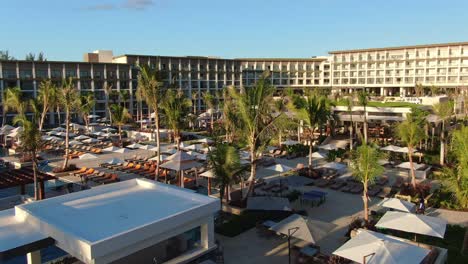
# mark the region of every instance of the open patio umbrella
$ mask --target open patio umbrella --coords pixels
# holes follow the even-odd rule
[[[403,169],[408,169],[409,171],[410,167],[410,162],[404,162],[396,166],[397,167]],[[425,166],[425,164],[420,164],[413,162],[413,166],[415,170],[417,170]]]
[[[99,157],[97,156],[89,153],[85,153],[87,154],[84,154],[80,156],[79,157],[80,160],[94,159]]]
[[[203,160],[207,160],[207,156],[206,154],[202,154],[197,152],[188,151],[187,154],[194,156],[196,159]]]
[[[79,141],[73,140],[69,142],[69,145],[73,146],[76,145],[82,145],[83,143]]]
[[[160,165],[160,167],[168,169],[177,171],[181,171],[199,167],[203,166],[202,165],[202,164],[195,161],[186,161],[184,162],[171,160],[167,162]]]
[[[175,149],[168,149],[164,151],[160,151],[163,153],[169,154],[173,154],[177,153],[177,150]]]
[[[112,132],[116,130],[116,129],[108,127],[101,129],[101,131],[106,132]]]
[[[94,138],[90,138],[82,141],[85,143],[89,143],[87,144],[92,143],[97,143],[102,141]]]
[[[177,151],[176,153],[168,157],[167,160],[172,161],[178,162],[191,161],[195,160],[195,157],[183,151]]]
[[[106,133],[102,132],[98,131],[100,132],[94,132],[93,135],[100,136],[104,136],[105,134]]]
[[[293,140],[289,140],[289,139],[283,142],[281,142],[281,145],[289,146],[296,145],[300,144],[300,142]]]
[[[270,229],[275,232],[280,233],[303,240],[304,241],[316,244],[318,240],[323,238],[328,235],[330,231],[334,229],[336,225],[329,223],[310,219],[306,217],[296,214],[294,214],[273,225]],[[291,230],[295,230],[295,232],[291,234]]]
[[[119,148],[115,150],[112,152],[119,153],[129,153],[133,151],[126,148]]]
[[[168,155],[165,155],[161,154],[160,157],[161,160],[163,161],[167,160]],[[156,156],[147,160],[151,161],[156,161],[158,160],[158,156]]]
[[[319,152],[313,152],[312,154],[312,158],[320,159],[325,158],[327,158],[327,155],[323,153]],[[310,155],[306,156],[309,157],[309,156]]]
[[[409,151],[408,147],[404,147],[400,148],[394,152],[405,153],[409,153]],[[416,153],[417,151],[413,149],[412,152],[412,153]]]
[[[199,151],[203,149],[204,148],[202,144],[194,144],[192,145],[191,145],[184,147],[184,149],[191,150]]]
[[[104,148],[103,151],[114,152],[116,152],[114,151],[121,149],[119,147],[111,146],[112,147]]]
[[[83,140],[91,138],[85,135],[80,135],[76,137],[75,136],[74,140]]]
[[[282,164],[277,164],[270,166],[265,169],[271,170],[282,173],[292,170],[293,168],[290,167]]]
[[[59,132],[64,132],[67,130],[65,128],[61,127],[57,127],[51,130]]]
[[[154,150],[152,149],[156,148],[156,146],[150,145],[142,145],[138,148],[140,149],[147,150]]]
[[[407,213],[394,211],[389,211],[377,222],[376,227],[403,231],[411,233],[443,238],[445,233],[447,222],[446,220],[440,218],[416,214]]]
[[[389,146],[382,147],[381,150],[385,151],[398,152],[400,152],[398,151],[402,148],[394,145],[387,145]]]
[[[408,264],[413,263],[420,263],[430,251],[430,250],[423,248],[417,246],[398,239],[394,237],[371,231],[362,229],[359,229],[356,236],[352,238],[336,250],[333,253],[333,254],[353,261],[357,263],[369,263],[383,263],[387,264],[400,263]]]
[[[142,145],[137,143],[133,143],[135,144],[132,144],[125,147],[132,149],[136,149],[144,146]]]
[[[403,200],[395,198],[386,198],[380,202],[379,205],[383,207],[390,208],[405,212],[410,212],[408,213],[414,212],[416,205],[410,202]]]
[[[115,158],[113,158],[108,160],[103,163],[112,164],[117,164],[125,162],[118,158],[113,157]]]
[[[202,138],[204,139],[197,140],[197,142],[206,144],[210,144],[214,143],[214,141],[210,139],[206,138]]]

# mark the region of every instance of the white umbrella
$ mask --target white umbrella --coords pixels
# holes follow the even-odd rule
[[[397,146],[391,145],[387,145],[389,146],[382,147],[381,150],[387,151],[398,152],[400,152],[398,151],[402,148]]]
[[[81,140],[87,139],[91,138],[85,135],[80,135],[76,137],[75,136],[74,140]]]
[[[409,151],[408,147],[401,147],[403,148],[398,148],[400,149],[396,150],[396,152],[405,153],[409,153]],[[414,153],[417,151],[413,149],[412,152],[413,153]]]
[[[116,152],[114,151],[121,149],[118,147],[113,146],[103,149],[103,151],[114,152]]]
[[[293,140],[289,140],[289,139],[283,142],[281,142],[281,145],[290,146],[300,144],[300,142]]]
[[[190,145],[186,147],[183,148],[185,149],[190,150],[201,151],[199,150],[203,149],[203,145],[201,144],[192,144],[194,145]]]
[[[364,258],[366,259],[366,263],[383,263],[387,264],[394,263],[420,263],[430,251],[426,249],[417,246],[398,239],[394,237],[371,231],[362,229],[359,229],[356,236],[349,240],[339,248],[333,252],[333,254],[353,261],[357,263],[364,263]]]
[[[181,151],[177,151],[176,153],[168,157],[167,160],[174,161],[178,162],[191,161],[195,160],[195,157],[185,152]]]
[[[80,156],[79,155],[79,159],[85,160],[89,159],[93,159],[97,158],[97,156],[89,153],[85,153],[87,154],[84,154]]]
[[[161,154],[160,156],[160,160],[165,161],[163,160],[167,160],[168,155],[165,155]],[[158,161],[158,156],[155,156],[155,157],[148,159],[150,161]]]
[[[105,134],[105,133],[98,131],[100,132],[94,132],[93,135],[100,136],[104,136]]]
[[[101,130],[101,131],[106,132],[111,132],[116,130],[113,128],[107,127],[102,129]]]
[[[197,140],[197,142],[208,144],[211,144],[215,142],[213,140],[206,138],[202,138],[204,139]]]
[[[195,168],[200,167],[203,165],[202,164],[195,161],[184,161],[186,162],[171,160],[167,162],[160,165],[160,167],[177,171],[180,171]]]
[[[54,130],[46,132],[47,135],[57,135],[58,132],[56,131],[52,131]]]
[[[404,162],[396,166],[399,168],[404,169],[408,169],[409,171],[410,167],[410,162]],[[415,170],[417,170],[425,166],[425,164],[420,164],[413,162],[413,166]]]
[[[19,132],[15,131],[16,132],[12,132],[7,135],[7,137],[9,137],[13,138],[18,136]]]
[[[168,149],[164,151],[161,152],[164,153],[169,154],[173,154],[177,153],[177,150],[175,149]]]
[[[92,114],[90,115],[88,115],[87,118],[94,119],[94,118],[98,118],[101,116]]]
[[[59,141],[63,141],[63,139],[58,137],[52,136],[50,136],[45,139],[50,141],[52,140]]]
[[[51,130],[59,132],[65,132],[66,130],[67,129],[60,127],[58,127]]]
[[[126,148],[119,148],[115,150],[112,152],[119,153],[128,153],[133,151]]]
[[[312,154],[312,158],[318,158],[316,159],[326,158],[327,156],[326,154],[319,152],[313,152]],[[306,156],[309,157],[309,156],[310,155]]]
[[[290,167],[282,164],[276,164],[271,166],[266,168],[266,169],[271,170],[282,173],[285,172],[292,170],[293,168]]]
[[[156,146],[150,145],[142,145],[138,148],[140,149],[147,150],[154,150],[152,149],[156,148]]]
[[[143,145],[136,143],[126,146],[127,148],[136,149],[142,147],[143,147]]]
[[[215,178],[216,176],[214,172],[214,170],[208,170],[198,175],[200,176],[208,178]]]
[[[99,140],[94,138],[90,138],[82,141],[85,143],[96,143],[101,141]]]
[[[207,160],[207,155],[205,154],[198,153],[196,152],[188,151],[187,154],[194,156],[198,159],[201,160]]]
[[[124,162],[120,159],[116,158],[112,158],[112,159],[105,161],[105,163],[110,164],[117,164],[122,163]]]
[[[406,232],[437,237],[444,238],[447,222],[446,220],[440,218],[416,214],[407,213],[394,211],[388,211],[379,221],[376,225],[376,227],[397,230],[405,231]]]
[[[5,132],[5,131],[9,131],[14,129],[14,127],[7,124],[7,125],[2,126],[0,129],[0,131]]]
[[[407,201],[395,198],[386,198],[380,202],[379,205],[383,207],[390,208],[405,212],[413,212],[415,207],[415,204],[412,203]]]
[[[74,140],[73,140],[69,142],[69,145],[73,146],[76,145],[81,145],[84,143]]]
[[[276,232],[295,237],[304,241],[316,244],[318,240],[322,239],[329,234],[329,232],[335,228],[335,225],[330,223],[314,220],[308,218],[297,214],[294,214],[273,225],[270,229]]]
[[[333,144],[328,144],[324,145],[318,147],[321,149],[328,150],[335,150],[339,148],[339,147]]]

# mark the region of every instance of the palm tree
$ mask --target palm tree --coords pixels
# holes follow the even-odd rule
[[[222,109],[223,119],[223,124],[226,134],[225,138],[226,142],[231,143],[233,142],[236,130],[238,128],[242,126],[241,122],[241,118],[236,110],[236,106],[232,98],[229,94],[228,87],[223,92],[223,104]]]
[[[33,168],[34,187],[34,191],[35,199],[37,200],[40,198],[38,189],[37,172],[38,162],[37,155],[42,148],[43,144],[41,137],[41,133],[39,129],[34,120],[30,121],[23,115],[17,115],[14,120],[15,123],[19,123],[23,126],[23,130],[20,134],[19,138],[21,143],[20,144],[20,151],[30,156],[32,160]]]
[[[24,115],[26,108],[26,104],[23,98],[21,89],[18,87],[13,87],[5,90],[3,98],[3,126],[6,122],[6,113],[9,111],[14,111],[18,113],[19,116]]]
[[[49,79],[41,82],[39,86],[38,95],[37,97],[41,103],[42,107],[41,116],[40,115],[39,126],[39,130],[42,131],[45,120],[47,115],[51,108],[52,108],[56,105],[57,101],[57,88],[55,84]]]
[[[438,115],[442,122],[442,126],[440,134],[440,164],[444,166],[445,158],[445,147],[446,141],[445,143],[446,131],[445,122],[452,116],[454,107],[452,100],[447,102],[445,102],[439,103],[434,105],[433,108],[435,114]]]
[[[120,146],[122,147],[123,146],[122,139],[122,126],[126,124],[130,119],[131,117],[127,109],[123,106],[119,104],[113,104],[111,105],[111,109],[113,124],[117,126],[118,126],[119,140]]]
[[[112,124],[111,115],[112,117],[109,101],[110,103],[110,96],[113,90],[112,89],[112,85],[109,85],[106,83],[103,88],[104,89],[105,97],[106,97],[105,100],[106,116],[106,118],[107,116]]]
[[[463,208],[468,208],[468,126],[463,126],[458,130],[454,131],[452,135],[452,151],[455,157],[456,161],[455,167],[443,167],[443,173],[450,189],[454,194],[459,204]]]
[[[313,143],[315,140],[315,132],[317,128],[321,128],[327,121],[331,114],[331,103],[325,95],[321,95],[315,91],[309,90],[305,97],[301,97],[295,104],[297,115],[300,120],[304,120],[308,126],[309,132],[309,142],[310,140],[309,149],[309,168],[312,169],[312,161]]]
[[[139,121],[140,125],[140,129],[143,129],[143,105],[142,105],[144,98],[143,92],[140,86],[137,86],[137,91],[136,89],[135,95],[137,106],[137,121]]]
[[[364,205],[364,218],[367,223],[369,217],[368,202],[368,185],[373,182],[375,178],[383,173],[384,169],[378,162],[382,155],[377,149],[369,145],[362,145],[357,148],[357,150],[352,152],[352,157],[350,167],[352,171],[354,177],[362,183],[364,188],[362,197]]]
[[[95,99],[94,95],[91,91],[87,93],[82,93],[80,96],[80,100],[79,111],[85,123],[86,128],[88,129],[89,125],[89,119],[88,117],[94,108],[96,102]]]
[[[368,92],[364,90],[360,90],[357,95],[358,97],[358,101],[360,106],[363,106],[364,110],[364,129],[363,127],[364,133],[364,143],[367,144],[368,140],[368,135],[367,112],[367,108],[369,96]]]
[[[210,128],[211,132],[213,132],[214,126],[214,120],[213,113],[215,110],[215,98],[209,91],[202,93],[203,99],[207,107],[207,111],[210,115]]]
[[[59,90],[58,97],[60,103],[63,107],[65,111],[65,123],[66,127],[65,146],[65,157],[62,169],[66,169],[68,167],[69,155],[69,135],[71,116],[72,112],[79,108],[80,104],[80,99],[79,92],[76,88],[73,82],[72,78],[62,80],[62,86]]]
[[[273,95],[275,91],[275,87],[271,85],[268,77],[269,73],[267,71],[256,83],[254,86],[246,87],[241,87],[240,92],[233,87],[229,87],[229,93],[233,99],[237,110],[239,114],[242,126],[238,128],[238,132],[244,136],[250,150],[251,168],[249,180],[250,182],[248,191],[245,197],[249,196],[253,189],[256,173],[256,164],[260,150],[266,147],[271,138],[272,134],[275,132],[276,126],[280,119],[284,115],[273,115],[274,111],[273,103]]]
[[[119,101],[125,108],[126,106],[126,102],[129,100],[130,96],[129,91],[127,90],[120,90],[119,93]]]
[[[208,162],[212,169],[215,177],[213,182],[219,187],[220,193],[220,202],[222,207],[222,201],[225,196],[227,201],[229,201],[229,189],[231,185],[237,183],[242,175],[245,171],[246,167],[241,165],[240,161],[240,157],[238,152],[236,148],[230,145],[219,143],[221,144],[216,144],[216,148],[210,151],[208,155]]]
[[[157,176],[159,174],[160,156],[160,149],[159,112],[159,106],[161,98],[162,92],[162,88],[163,84],[161,80],[163,79],[160,71],[154,70],[147,66],[141,66],[140,71],[138,75],[138,86],[141,91],[148,106],[154,110],[155,116],[155,122],[157,153],[158,161],[156,167]]]
[[[193,114],[196,115],[197,115],[197,109],[198,103],[199,93],[198,91],[194,91],[193,93],[192,91],[191,97],[193,101]]]
[[[350,116],[350,124],[349,128],[350,142],[350,149],[352,152],[353,148],[353,129],[354,125],[352,117],[352,110],[354,103],[352,97],[350,98],[348,97],[344,99],[345,104],[347,108],[348,115]]]
[[[425,89],[423,85],[419,83],[420,84],[416,84],[415,87],[415,96],[418,97],[422,97],[424,94],[424,89]]]
[[[400,123],[397,128],[397,133],[400,139],[405,142],[408,148],[408,155],[410,164],[410,168],[413,188],[415,189],[416,187],[415,173],[413,161],[413,152],[420,141],[424,140],[425,136],[426,136],[422,124],[423,120],[418,119],[418,115],[411,113],[407,115],[406,120]]]
[[[186,117],[190,111],[191,104],[191,100],[185,97],[184,93],[180,90],[176,91],[172,89],[168,89],[165,94],[164,99],[161,103],[161,108],[164,114],[165,120],[167,125],[172,129],[174,137],[175,142],[178,148],[179,148],[181,136],[181,128],[183,128],[187,121]]]

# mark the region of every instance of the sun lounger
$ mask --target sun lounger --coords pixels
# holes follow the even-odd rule
[[[85,172],[88,168],[86,167],[82,167],[81,169],[75,172],[68,173],[71,175],[76,175],[76,174],[78,175]]]
[[[116,182],[120,181],[120,178],[115,174],[111,174],[113,175],[109,178],[105,180],[100,181],[99,183],[102,184],[107,184]]]
[[[141,170],[142,170],[142,166],[141,164],[137,164],[132,168],[128,169],[125,171],[135,173]]]
[[[114,168],[115,170],[122,171],[126,169],[126,168],[130,168],[133,167],[133,163],[129,162],[125,162],[127,163],[124,163],[124,165],[120,167]]]

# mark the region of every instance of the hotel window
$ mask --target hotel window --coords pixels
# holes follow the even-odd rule
[[[51,71],[51,77],[54,78],[62,78],[62,71],[60,70],[55,70],[55,69]]]
[[[48,78],[48,71],[46,70],[36,70],[36,78]]]
[[[66,72],[66,76],[67,78],[72,77],[76,77],[76,70],[67,70]]]
[[[84,70],[80,71],[80,78],[89,78],[90,76],[89,71],[82,71]]]

